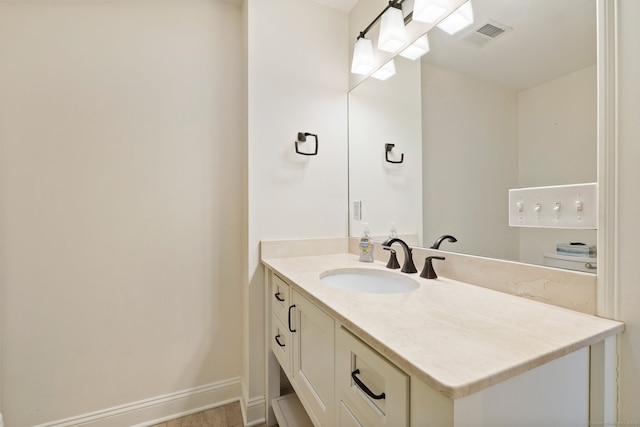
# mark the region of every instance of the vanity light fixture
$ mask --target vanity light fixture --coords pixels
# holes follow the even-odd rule
[[[474,22],[473,11],[471,0],[469,0],[456,10],[436,25],[439,28],[451,35],[454,34],[470,25]]]
[[[419,38],[413,43],[401,52],[398,54],[411,60],[417,59],[429,52],[430,48],[427,34],[426,33]]]
[[[375,61],[374,60],[373,48],[371,40],[365,38],[362,32],[361,35],[357,40],[354,46],[352,65],[351,72],[355,74],[367,75],[373,70]]]
[[[367,39],[366,35],[376,23],[382,19],[378,42],[378,49],[394,52],[401,48],[407,41],[406,31],[404,25],[405,22],[401,6],[404,0],[391,0],[388,4],[382,11],[364,30],[360,32],[354,46],[351,72],[355,74],[367,75],[375,68],[376,64],[371,40]]]
[[[378,42],[378,49],[384,51],[393,53],[397,52],[400,48],[406,44],[407,40],[407,36],[402,8],[400,4],[396,2],[390,2],[389,8],[382,14]]]
[[[421,22],[430,23],[436,22],[449,8],[449,0],[415,0],[412,18],[413,20]]]
[[[374,72],[371,76],[379,80],[385,80],[395,75],[396,71],[394,61],[392,58],[391,60]]]

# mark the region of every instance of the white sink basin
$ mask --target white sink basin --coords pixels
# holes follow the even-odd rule
[[[419,283],[412,279],[399,273],[363,268],[348,268],[326,271],[320,275],[321,281],[331,286],[342,289],[356,292],[384,294],[403,293],[413,291],[419,287]]]

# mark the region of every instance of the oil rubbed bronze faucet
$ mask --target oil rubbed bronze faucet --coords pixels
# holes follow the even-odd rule
[[[404,252],[404,262],[402,267],[401,272],[406,273],[416,273],[417,271],[412,258],[412,249],[402,240],[398,238],[391,238],[382,243],[383,247],[391,247],[391,245],[395,243],[399,243],[402,247]]]
[[[423,270],[420,275],[422,277],[428,279],[435,279],[438,277],[433,267],[432,260],[434,259],[441,260],[445,260],[445,257],[434,256],[430,256],[425,259],[425,264]]]
[[[431,247],[430,249],[434,249],[438,250],[440,245],[442,241],[447,240],[450,242],[457,242],[457,240],[454,236],[448,235],[443,235],[438,238]]]

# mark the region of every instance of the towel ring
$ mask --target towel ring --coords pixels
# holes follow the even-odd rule
[[[316,134],[314,134],[306,132],[298,132],[298,134],[297,138],[295,142],[295,150],[297,154],[308,156],[312,156],[317,155],[318,151],[318,138]],[[299,150],[299,145],[297,145],[301,142],[306,142],[307,136],[312,136],[315,140],[315,148],[313,152],[309,153],[303,152]]]
[[[389,157],[389,153],[395,146],[395,144],[387,143],[385,145],[385,158],[386,162],[390,163],[397,164],[403,163],[404,159],[404,153],[401,153],[401,157],[399,161],[390,160]]]

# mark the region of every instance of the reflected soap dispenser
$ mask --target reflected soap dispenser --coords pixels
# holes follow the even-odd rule
[[[389,234],[389,239],[397,238],[398,236],[395,222],[391,222],[391,226]]]
[[[364,229],[363,234],[360,239],[359,248],[360,252],[359,261],[362,262],[373,262],[374,260],[373,256],[374,244],[373,240],[371,237],[369,229],[367,223],[363,223]]]

